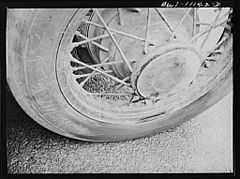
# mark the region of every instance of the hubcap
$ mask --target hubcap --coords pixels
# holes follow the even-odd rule
[[[57,76],[60,87],[68,103],[78,112],[94,119],[106,122],[114,122],[119,123],[130,122],[137,122],[141,119],[146,119],[150,116],[161,114],[166,115],[195,100],[209,89],[215,77],[224,67],[225,61],[221,60],[218,62],[216,58],[221,55],[221,48],[226,39],[226,34],[219,40],[225,25],[227,21],[228,15],[232,11],[216,11],[214,21],[208,22],[201,18],[201,14],[197,15],[200,9],[161,9],[155,8],[143,9],[139,12],[122,9],[92,9],[93,14],[87,13],[83,18],[81,13],[74,17],[65,34],[59,48],[57,57]],[[204,64],[209,61],[210,67],[206,68]],[[213,34],[217,36],[213,43],[212,38]],[[212,46],[207,46],[209,41],[212,41]],[[215,33],[219,28],[219,34]],[[82,19],[78,20],[81,15]]]
[[[176,92],[183,89],[192,82],[198,73],[201,66],[201,57],[193,47],[189,46],[185,46],[182,44],[174,44],[176,43],[164,46],[158,48],[148,56],[137,64],[134,72],[132,75],[132,84],[139,94],[145,98],[156,99],[168,94]]]

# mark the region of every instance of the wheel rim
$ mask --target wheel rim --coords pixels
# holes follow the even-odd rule
[[[213,55],[209,56],[213,51],[216,55],[215,51],[227,38],[226,36],[214,44],[211,51],[203,54],[200,50],[207,42],[209,38],[208,35],[204,38],[200,36],[204,31],[200,27],[209,27],[208,32],[212,33],[216,26],[225,25],[228,18],[229,9],[223,13],[223,10],[216,12],[216,17],[214,22],[207,26],[202,22],[196,21],[198,16],[195,9],[186,9],[173,24],[172,20],[164,22],[167,18],[166,12],[164,13],[158,9],[141,9],[141,13],[145,11],[146,21],[145,27],[149,26],[147,18],[151,20],[147,14],[151,15],[150,11],[155,11],[155,15],[165,26],[170,33],[165,38],[170,37],[170,41],[163,40],[157,44],[158,48],[155,45],[153,50],[147,48],[147,53],[144,54],[145,58],[137,60],[132,57],[128,63],[126,56],[121,56],[122,47],[121,44],[122,39],[115,39],[117,46],[112,39],[106,36],[115,37],[111,32],[122,31],[113,28],[111,23],[105,21],[105,16],[115,14],[115,24],[119,18],[119,11],[113,8],[110,13],[106,11],[94,9],[95,15],[91,15],[89,19],[100,18],[98,22],[94,21],[88,22],[88,34],[79,33],[79,31],[75,32],[77,28],[73,26],[64,36],[59,49],[57,57],[56,70],[59,85],[65,97],[77,111],[95,120],[112,123],[137,122],[141,119],[156,115],[162,114],[162,117],[195,100],[194,94],[198,93],[198,97],[205,92],[202,88],[206,87],[207,82],[200,84],[204,80],[202,73],[206,73],[204,67],[205,63],[213,62]],[[194,70],[192,75],[178,91],[174,93],[170,91],[164,95],[160,95],[156,98],[150,98],[146,95],[141,94],[143,83],[142,76],[138,73],[146,63],[150,64],[148,56],[151,56],[153,51],[159,52],[163,46],[183,47],[187,45],[180,45],[183,41],[189,42],[188,48],[194,49],[192,51],[200,57],[194,60],[196,69]],[[85,44],[92,59],[98,51],[98,57],[92,61],[85,62],[70,53],[75,48]],[[175,31],[177,36],[182,36],[177,32],[188,16],[190,12],[194,15],[189,17],[192,21],[191,26],[186,24],[186,29],[192,28],[184,32],[183,38],[174,39]],[[97,32],[97,37],[92,35],[94,34],[89,27],[94,26],[93,23],[98,23],[102,26],[111,24],[107,27],[111,35],[105,30],[103,34]],[[144,39],[141,44],[144,53],[148,44],[145,39],[150,37],[146,34],[140,38]],[[81,41],[72,43],[74,33],[82,37]],[[93,38],[99,38],[95,44],[82,42]],[[109,54],[99,49],[103,48],[109,48]],[[121,20],[125,20],[122,13],[120,14]],[[204,39],[200,46],[200,37]],[[79,26],[79,21],[76,21],[75,26]],[[210,81],[214,76],[213,74],[209,79]],[[168,27],[173,25],[172,30]],[[80,76],[82,79],[77,82]],[[80,73],[75,73],[78,69]],[[182,95],[182,100],[178,97]],[[100,36],[105,36],[104,38],[100,38]],[[96,43],[99,44],[96,49]],[[191,62],[183,61],[189,64]],[[116,64],[122,64],[117,67]],[[105,11],[105,15],[101,16]],[[61,47],[65,47],[64,51]],[[104,63],[108,63],[107,67]],[[81,22],[85,19],[80,19]],[[94,56],[91,51],[94,51]],[[193,80],[195,84],[192,85]],[[186,96],[190,92],[191,94]]]

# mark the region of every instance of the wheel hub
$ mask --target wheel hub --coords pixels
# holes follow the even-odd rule
[[[160,15],[156,13],[156,9],[147,10],[142,9],[140,13],[133,12],[129,12],[124,9],[121,10],[121,15],[117,14],[118,9],[113,9],[111,13],[104,9],[101,11],[93,8],[93,14],[92,19],[84,18],[81,22],[85,24],[84,28],[84,32],[75,29],[71,29],[66,34],[74,34],[74,38],[79,37],[82,38],[75,41],[65,34],[63,41],[68,48],[72,49],[71,54],[65,57],[66,47],[63,42],[59,51],[62,64],[68,63],[65,59],[70,57],[70,66],[71,72],[75,75],[66,75],[67,79],[63,78],[62,68],[58,68],[59,79],[63,91],[70,103],[81,113],[94,119],[106,122],[113,121],[119,123],[130,122],[134,121],[141,122],[149,119],[148,118],[162,114],[167,115],[185,105],[190,103],[199,98],[207,89],[206,85],[211,85],[213,80],[220,69],[218,66],[218,60],[213,61],[215,57],[214,54],[205,58],[210,52],[200,50],[199,44],[205,28],[209,28],[204,35],[215,34],[215,31],[209,31],[213,25],[206,26],[205,21],[198,21],[196,11],[192,12],[188,10],[179,11],[168,9],[162,10]],[[90,58],[94,57],[92,61],[87,60],[82,52],[78,50],[83,43]],[[210,70],[205,69],[203,65],[201,66],[207,59],[212,60],[213,66]],[[160,18],[161,15],[165,16],[172,29]],[[215,21],[217,28],[221,26],[219,17],[219,21]],[[146,45],[153,40],[154,46],[148,46]],[[222,43],[222,38],[218,44],[212,44],[218,46]],[[68,65],[64,65],[68,73],[69,71]],[[74,50],[78,52],[78,55],[73,54]],[[121,16],[122,24],[118,23]],[[200,57],[198,50],[201,52],[202,57]],[[78,17],[76,24],[80,22]],[[77,97],[73,100],[72,95]],[[150,18],[150,23],[146,20]],[[203,29],[198,31],[198,27]],[[207,41],[212,41],[206,37]],[[130,63],[133,59],[134,63]],[[190,85],[193,80],[193,85]],[[173,38],[175,34],[176,39]]]
[[[141,13],[132,12],[127,10],[123,8],[121,17],[124,24],[119,24],[118,12],[114,9],[110,9],[100,12],[103,18],[109,28],[115,29],[126,32],[126,33],[133,34],[144,39],[145,30],[146,22],[146,13],[147,9],[142,9]],[[162,46],[169,43],[169,38],[171,34],[168,29],[164,22],[160,20],[159,15],[155,11],[151,11],[151,22],[149,28],[149,41],[153,43],[149,43],[148,48],[148,53],[152,53],[153,50],[158,46]],[[113,34],[119,46],[132,66],[137,61],[146,57],[143,51],[144,42],[116,34]],[[116,47],[110,38],[103,38],[99,43],[109,49],[109,52],[102,51],[97,48],[93,45],[89,43],[89,48],[90,52],[97,63],[102,62],[108,57],[112,61],[117,61],[121,62],[122,58]],[[192,20],[189,14],[184,21],[181,27],[178,31],[178,41],[187,41],[191,37],[192,31]],[[121,79],[125,78],[131,75],[131,73],[128,68],[126,64],[117,64],[110,67],[105,65],[104,70],[111,70]],[[169,10],[164,13],[173,26],[177,25],[185,11],[183,10],[175,11]],[[95,36],[102,35],[107,33],[104,29],[98,28],[94,26],[90,26],[88,30],[88,37],[91,38]],[[92,22],[100,24],[99,19],[96,15],[93,15],[91,19]]]
[[[181,44],[177,44],[173,43],[173,44],[166,45],[158,48],[144,59],[138,62],[135,67],[131,77],[132,86],[137,92],[137,93],[145,98],[149,98],[153,99],[160,98],[171,93],[175,93],[178,91],[183,89],[189,85],[194,79],[198,73],[201,66],[201,58],[197,51],[194,47]]]

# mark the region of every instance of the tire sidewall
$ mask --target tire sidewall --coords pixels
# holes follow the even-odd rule
[[[59,68],[56,63],[56,55],[59,48],[59,43],[63,37],[64,33],[66,32],[67,26],[74,16],[79,17],[85,13],[84,9],[46,9],[42,10],[23,10],[15,11],[13,10],[8,12],[8,21],[7,30],[8,34],[7,45],[7,80],[10,88],[14,96],[20,105],[29,116],[42,125],[52,131],[65,136],[77,139],[92,141],[112,141],[129,139],[149,135],[180,124],[192,118],[215,103],[228,93],[231,89],[232,70],[229,66],[222,75],[222,81],[219,86],[212,89],[206,94],[193,103],[159,121],[157,116],[152,117],[150,122],[133,125],[126,124],[124,125],[117,125],[93,120],[77,112],[68,104],[61,91],[57,82],[56,67]],[[70,24],[77,29],[77,20]],[[64,65],[58,70],[64,74]]]

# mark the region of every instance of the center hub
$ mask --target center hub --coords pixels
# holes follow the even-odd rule
[[[101,11],[101,15],[104,20],[109,28],[122,32],[126,34],[132,34],[139,39],[131,38],[125,35],[116,33],[115,34],[113,30],[113,35],[119,47],[122,51],[129,62],[131,66],[137,61],[146,57],[146,56],[143,52],[146,29],[147,8],[142,8],[140,13],[128,11],[126,8],[121,8],[121,19],[123,23],[119,25],[119,20],[118,11],[115,9],[108,9]],[[154,9],[149,12],[150,17],[150,21],[148,31],[148,40],[152,43],[147,45],[147,50],[150,55],[154,49],[159,46],[162,46],[168,43],[171,33],[163,20],[159,16]],[[100,50],[94,45],[90,43],[89,46],[89,51],[96,63],[101,63],[107,58],[109,58],[109,62],[122,62],[123,60],[122,56],[119,52],[111,38],[104,38],[97,41],[99,43],[110,50],[108,52]],[[192,17],[190,12],[186,17],[181,26],[178,28],[177,33],[177,41],[188,41],[193,33],[192,24]],[[118,78],[123,79],[130,76],[131,72],[126,64],[122,63],[117,63],[110,66],[104,66],[104,69],[112,71]],[[182,17],[185,13],[186,9],[179,9],[178,11],[169,9],[164,11],[164,14],[173,27],[177,26]],[[91,38],[96,36],[105,35],[109,34],[104,28],[100,28],[90,25],[88,31],[88,37]],[[98,24],[102,24],[97,15],[93,15],[91,21],[92,22]]]
[[[146,98],[156,99],[167,95],[171,93],[176,93],[181,90],[188,86],[194,79],[198,73],[201,66],[201,59],[198,53],[193,47],[189,46],[185,46],[182,44],[172,44],[164,46],[158,48],[144,59],[138,62],[137,62],[131,77],[132,86],[138,93],[140,95]]]

